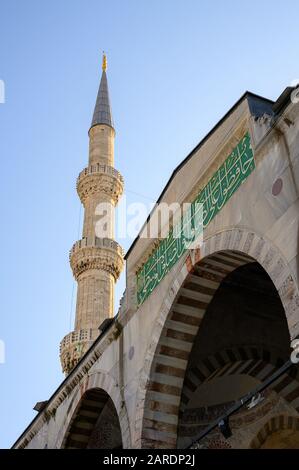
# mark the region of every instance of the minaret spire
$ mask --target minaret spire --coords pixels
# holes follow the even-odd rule
[[[102,74],[91,125],[89,132],[89,164],[79,175],[77,182],[77,191],[84,208],[83,238],[73,245],[70,254],[70,262],[73,274],[78,284],[75,326],[74,331],[64,337],[60,346],[60,357],[63,371],[68,374],[77,363],[99,334],[99,326],[107,318],[114,317],[114,286],[123,268],[123,250],[114,239],[114,210],[123,191],[123,179],[119,172],[114,168],[114,139],[115,135],[110,104],[106,71],[107,67],[107,59],[104,53],[102,65]],[[107,222],[99,230],[99,218],[102,222],[104,214]]]
[[[106,72],[107,68],[107,58],[104,52],[103,54],[102,65],[102,75],[99,88],[95,106],[92,120],[91,127],[100,124],[105,124],[113,128],[114,128],[111,108],[109,94],[108,84]]]

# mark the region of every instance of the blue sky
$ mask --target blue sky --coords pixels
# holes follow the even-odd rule
[[[47,399],[62,380],[58,355],[59,341],[72,328],[74,313],[73,281],[67,253],[78,236],[80,205],[75,189],[76,176],[88,163],[88,132],[100,77],[101,51],[106,50],[108,57],[108,75],[116,132],[116,168],[124,175],[128,202],[143,202],[149,204],[157,199],[172,171],[198,142],[246,90],[274,99],[295,79],[299,78],[298,63],[299,34],[296,2],[251,1],[151,0],[43,0],[2,0],[0,7],[0,79],[4,80],[6,88],[6,103],[0,104],[1,206],[1,293],[0,338],[6,344],[6,363],[0,365],[0,447],[9,447],[36,414],[32,409],[36,402]],[[117,299],[121,295],[125,284],[122,278],[117,288]],[[132,241],[127,239],[120,241],[126,250]]]

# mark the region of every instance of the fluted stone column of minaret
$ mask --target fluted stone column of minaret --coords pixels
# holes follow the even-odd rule
[[[77,182],[77,191],[84,208],[83,237],[73,245],[70,254],[70,262],[73,274],[78,284],[76,309],[75,330],[64,337],[60,346],[60,357],[63,371],[68,374],[77,363],[99,334],[99,326],[106,319],[114,315],[114,285],[120,274],[123,267],[123,251],[119,245],[114,239],[114,209],[123,191],[123,179],[118,171],[114,169],[114,139],[115,135],[109,98],[106,70],[107,63],[105,54],[103,60],[101,80],[89,135],[89,164],[79,175]]]

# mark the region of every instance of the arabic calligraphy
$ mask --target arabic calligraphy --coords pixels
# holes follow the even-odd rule
[[[254,156],[252,151],[249,132],[248,131],[224,162],[214,174],[192,203],[190,204],[189,209],[179,222],[170,231],[167,237],[161,240],[158,246],[137,274],[137,295],[138,305],[141,305],[176,263],[192,243],[222,208],[225,204],[255,168]],[[203,210],[199,217],[199,206]]]

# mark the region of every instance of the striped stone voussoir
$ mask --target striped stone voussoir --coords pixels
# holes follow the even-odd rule
[[[142,440],[142,447],[157,447],[172,448],[176,447],[178,416],[185,373],[190,353],[202,319],[210,302],[223,279],[234,270],[246,264],[256,261],[249,256],[233,251],[228,252],[218,252],[204,259],[192,268],[179,291],[164,326],[156,351],[147,388],[143,421]]]
[[[195,367],[189,369],[186,373],[181,398],[180,411],[183,412],[187,407],[194,394],[198,393],[198,390],[201,385],[220,377],[236,375],[248,375],[255,378],[261,382],[265,380],[273,374],[285,361],[285,360],[266,350],[252,346],[243,346],[239,348],[229,349],[221,351],[209,356],[202,361]],[[271,385],[271,389],[282,396],[287,401],[299,412],[299,380],[297,368],[294,368],[279,378]]]
[[[102,411],[108,400],[108,394],[102,390],[93,389],[86,392],[80,403],[79,408],[70,425],[68,433],[66,437],[66,442],[64,447],[71,449],[86,448],[88,444],[92,431]]]
[[[271,434],[278,431],[283,430],[289,429],[290,430],[299,431],[299,417],[287,415],[280,415],[272,417],[266,424],[265,423],[260,430],[256,436],[252,441],[249,448],[256,449],[260,448]]]

